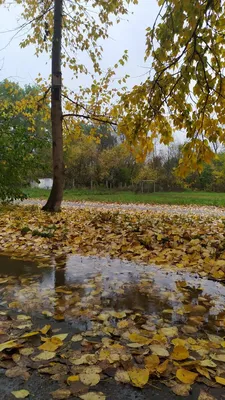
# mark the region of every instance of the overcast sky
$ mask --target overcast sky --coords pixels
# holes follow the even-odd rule
[[[145,74],[148,70],[143,60],[145,48],[145,29],[153,24],[158,8],[156,0],[139,0],[139,5],[131,6],[129,16],[119,24],[111,28],[110,33],[110,39],[105,42],[104,47],[104,56],[102,66],[106,68],[113,65],[122,55],[126,48],[129,52],[129,61],[124,68],[117,72],[117,77],[123,76],[127,72],[131,77],[129,84],[130,87],[144,79],[141,75]],[[34,47],[30,46],[25,49],[20,49],[19,44],[21,38],[14,39],[10,42],[14,32],[8,32],[4,33],[0,33],[0,81],[6,78],[17,81],[21,84],[34,83],[39,71],[46,79],[50,73],[50,65],[49,58],[46,54],[37,59],[34,54]],[[20,6],[12,5],[9,11],[1,6],[0,19],[0,32],[12,30],[19,24],[20,10]],[[82,78],[79,82],[71,82],[72,73],[67,69],[64,73],[65,83],[75,89],[75,86],[84,83]]]

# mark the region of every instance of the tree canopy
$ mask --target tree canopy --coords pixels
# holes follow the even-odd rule
[[[190,169],[202,171],[203,162],[211,160],[214,155],[211,145],[219,141],[224,144],[225,139],[224,130],[225,82],[224,77],[225,55],[225,37],[224,33],[225,13],[225,3],[221,0],[198,0],[194,1],[184,0],[158,0],[160,10],[153,27],[146,30],[146,49],[145,60],[150,63],[148,78],[140,85],[134,87],[131,92],[124,95],[116,114],[121,116],[120,127],[134,147],[138,145],[145,153],[153,148],[154,139],[158,137],[162,143],[167,144],[173,140],[173,133],[184,131],[187,137],[187,142],[183,149],[183,155],[180,162],[180,171],[184,176]]]

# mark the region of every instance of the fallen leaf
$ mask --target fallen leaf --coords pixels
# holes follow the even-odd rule
[[[55,357],[56,355],[56,353],[54,352],[44,351],[42,352],[36,356],[31,359],[34,361],[45,360],[49,360]]]
[[[5,343],[0,344],[0,352],[1,352],[6,349],[17,347],[17,344],[15,340],[10,340],[12,341],[3,342]]]
[[[151,341],[150,339],[135,333],[133,333],[129,335],[129,340],[132,342],[137,343],[143,345],[148,345]]]
[[[150,355],[144,358],[145,367],[149,370],[150,374],[152,373],[150,372],[154,372],[157,367],[158,367],[160,363],[160,359],[159,358],[156,354],[151,354],[153,355]]]
[[[43,334],[47,334],[51,328],[51,325],[46,325],[39,331]]]
[[[199,374],[204,376],[208,379],[212,379],[210,377],[210,375],[208,371],[207,368],[202,367],[200,366],[196,366],[196,369]]]
[[[101,392],[90,392],[86,394],[84,394],[79,396],[80,399],[85,400],[105,400],[106,398],[106,396]]]
[[[151,348],[152,353],[158,355],[160,357],[167,357],[169,356],[169,352],[167,351],[165,347],[162,346],[157,344],[152,344],[154,345],[150,345],[150,350]]]
[[[100,375],[95,373],[83,373],[79,374],[80,381],[84,384],[88,386],[93,386],[97,385],[100,381]]]
[[[38,335],[40,332],[38,331],[32,331],[34,332],[30,332],[25,334],[20,337],[24,338],[27,338]]]
[[[208,393],[202,390],[201,389],[200,394],[198,398],[198,400],[216,400],[216,398]]]
[[[79,375],[71,375],[73,376],[69,376],[67,379],[67,383],[69,384],[73,382],[76,382],[80,380]]]
[[[187,349],[183,346],[179,345],[177,346],[175,346],[171,355],[171,358],[174,360],[179,361],[187,359],[189,357],[189,353]]]
[[[214,360],[220,361],[221,362],[225,362],[225,353],[221,354],[212,353],[211,355],[210,353],[210,357]]]
[[[74,335],[71,339],[72,342],[78,342],[83,340],[83,339],[82,335],[78,334],[76,335]]]
[[[161,333],[165,336],[169,337],[173,337],[178,335],[178,331],[177,327],[169,327],[167,328],[162,328],[160,329],[160,333]]]
[[[71,391],[68,389],[59,389],[53,392],[51,392],[51,394],[53,398],[54,399],[63,400],[69,398],[71,394]]]
[[[23,399],[29,396],[30,392],[29,394],[29,391],[25,390],[21,390],[17,391],[13,391],[11,392],[14,396],[15,398],[19,399]]]
[[[147,383],[149,379],[149,371],[146,369],[137,368],[133,367],[133,368],[127,371],[129,375],[131,381],[133,385],[140,388],[144,387]]]
[[[179,396],[189,396],[191,388],[190,384],[186,384],[182,383],[184,384],[175,384],[175,385],[171,387],[172,392]]]
[[[156,369],[156,370],[159,374],[163,374],[167,369],[169,364],[169,360],[165,360],[164,362],[159,365]]]
[[[225,386],[225,378],[224,378],[217,376],[215,378],[216,382],[220,384]]]
[[[214,368],[218,367],[216,366],[218,365],[211,360],[207,359],[208,360],[203,360],[199,362],[200,366],[205,367]]]
[[[19,349],[20,354],[25,356],[29,356],[29,355],[33,354],[34,350],[33,348],[21,348],[23,349]]]
[[[119,368],[120,369],[117,369],[115,376],[115,380],[122,383],[128,383],[130,382],[130,378],[128,372],[124,370]]]
[[[198,376],[198,374],[187,370],[183,368],[181,368],[176,371],[176,376],[182,383],[189,384],[193,384],[196,379]]]

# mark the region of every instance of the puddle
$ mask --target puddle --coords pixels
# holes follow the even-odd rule
[[[175,324],[180,327],[187,326],[192,326],[198,333],[215,332],[221,336],[225,336],[225,287],[221,284],[192,274],[177,272],[172,272],[152,266],[141,266],[125,261],[93,257],[73,256],[52,260],[50,267],[45,263],[41,268],[36,264],[30,262],[10,259],[1,255],[0,260],[0,288],[1,308],[9,307],[29,313],[38,313],[45,312],[59,320],[66,320],[71,322],[78,318],[95,321],[100,314],[112,310],[117,312],[126,311],[127,315],[135,314],[142,325],[147,323],[155,328],[159,328],[168,324]]]

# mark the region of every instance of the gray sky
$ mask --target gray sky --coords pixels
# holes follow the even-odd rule
[[[110,29],[110,39],[104,43],[104,55],[102,64],[104,68],[113,66],[123,53],[126,48],[129,52],[129,61],[124,68],[117,71],[117,77],[119,78],[128,73],[131,77],[128,83],[130,88],[146,78],[142,75],[149,71],[144,64],[145,38],[145,29],[153,24],[158,8],[156,0],[139,0],[139,6],[130,6],[130,10],[129,21],[124,20],[118,25],[116,25]],[[39,71],[46,79],[50,73],[50,66],[49,57],[45,54],[38,58],[34,54],[34,47],[30,46],[24,49],[20,49],[19,44],[21,38],[14,39],[9,43],[14,33],[10,32],[4,34],[0,34],[0,49],[6,48],[0,51],[0,81],[6,78],[17,81],[21,84],[34,83]],[[12,5],[9,11],[5,9],[1,5],[0,20],[0,32],[9,30],[14,28],[19,25],[20,10],[20,6]],[[85,77],[78,81],[71,81],[72,73],[68,69],[64,71],[65,84],[75,89],[79,84],[85,84]]]

